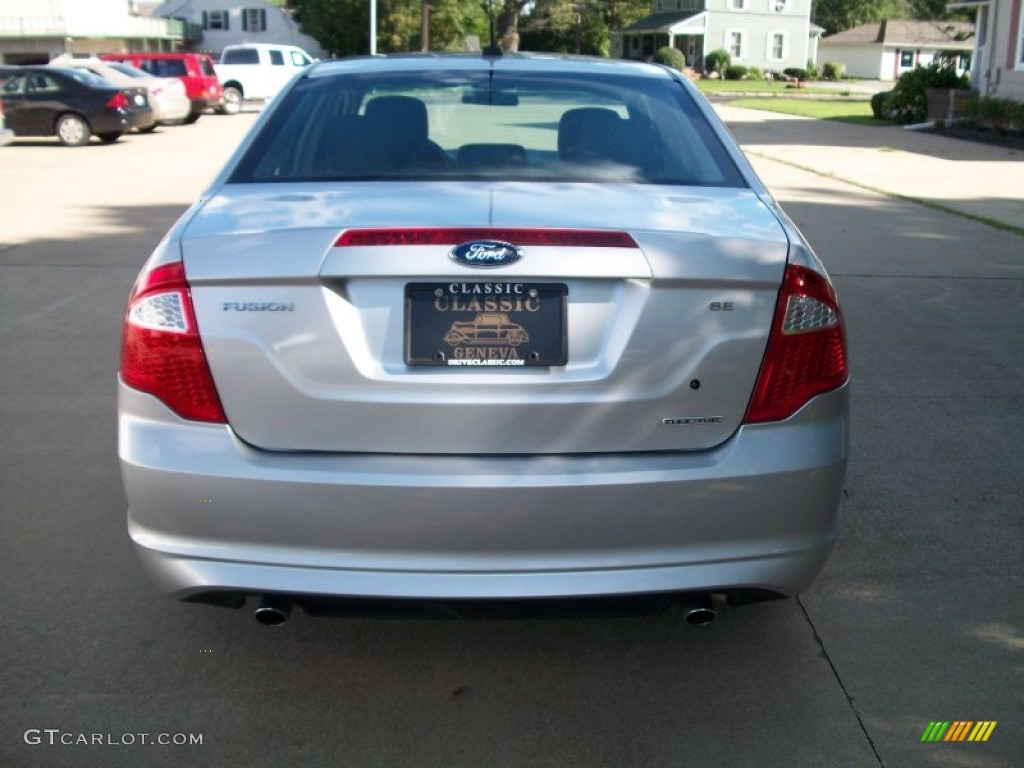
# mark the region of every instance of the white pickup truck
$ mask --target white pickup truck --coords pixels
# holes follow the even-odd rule
[[[303,49],[294,46],[267,44],[242,44],[225,47],[215,68],[218,77],[223,87],[223,102],[218,111],[225,114],[235,114],[240,110],[243,100],[266,100],[275,96],[293,76],[314,61]]]

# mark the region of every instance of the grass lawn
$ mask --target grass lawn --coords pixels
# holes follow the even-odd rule
[[[767,98],[763,99],[753,98],[742,98],[728,102],[732,106],[759,109],[793,115],[871,125],[891,125],[886,121],[876,120],[873,116],[869,101],[849,101]]]

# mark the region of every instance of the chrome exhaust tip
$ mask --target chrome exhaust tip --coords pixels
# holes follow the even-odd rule
[[[682,616],[688,625],[695,626],[705,626],[714,622],[718,615],[717,611],[713,608],[710,598],[701,598],[684,603],[681,607]]]
[[[291,611],[291,604],[278,599],[269,597],[263,597],[253,614],[254,619],[259,623],[265,626],[272,627],[282,626],[288,619]]]
[[[717,617],[717,612],[713,609],[709,607],[700,607],[687,610],[684,614],[684,618],[687,623],[693,626],[703,626],[713,623]]]

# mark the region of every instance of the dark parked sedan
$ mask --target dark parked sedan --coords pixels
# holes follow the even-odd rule
[[[104,143],[116,141],[123,133],[133,127],[144,126],[153,123],[153,115],[142,88],[122,89],[87,71],[52,67],[5,67],[0,74],[2,85],[0,92],[8,125],[16,136],[56,136],[64,145],[77,146],[86,144],[93,133]]]

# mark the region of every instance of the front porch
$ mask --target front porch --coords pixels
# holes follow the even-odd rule
[[[613,40],[612,57],[634,60],[650,61],[657,50],[663,47],[675,47],[683,53],[687,66],[699,71],[703,69],[705,35],[706,31],[706,12],[661,12],[644,18],[623,29]]]

